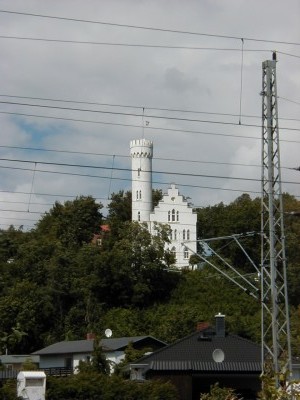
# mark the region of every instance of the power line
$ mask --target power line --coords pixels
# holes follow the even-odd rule
[[[129,178],[124,178],[104,176],[66,172],[45,170],[36,169],[36,172],[47,173],[52,174],[72,176],[82,177],[89,178],[106,179],[122,181],[133,181]],[[186,174],[180,174],[182,175],[195,177],[206,178],[223,179],[247,181],[260,182],[260,179],[248,178],[228,177],[209,175],[204,175],[198,174],[200,175]],[[248,193],[259,193],[261,192],[237,189],[217,188],[197,185],[177,183],[177,186],[193,188],[211,189],[215,189],[229,191]],[[33,171],[33,169],[27,168],[14,167],[0,166],[0,168],[7,169],[27,171]],[[282,183],[299,185],[300,182],[281,181]],[[152,182],[161,185],[169,185],[169,182]],[[170,173],[164,173],[167,175]]]
[[[39,148],[28,147],[14,146],[0,145],[0,148],[4,148],[22,150],[39,151],[59,153],[72,154],[88,155],[99,156],[105,156],[110,158],[113,156],[121,158],[132,158],[128,155],[114,154],[89,152],[62,150]],[[180,162],[191,163],[201,164],[224,165],[233,166],[252,167],[256,167],[261,168],[261,165],[257,164],[233,163],[228,162],[206,161],[201,160],[183,159],[171,158],[153,157],[153,160],[166,161]],[[286,168],[290,169],[291,168],[285,167],[281,168]]]
[[[16,112],[0,111],[0,114],[12,115],[25,116],[29,117],[50,119],[76,122],[97,124],[126,127],[136,128],[141,129],[143,125],[138,125],[112,122],[100,121],[88,120],[72,118],[61,117],[40,115],[36,114],[20,113]],[[261,140],[261,138],[252,136],[227,134],[212,132],[194,131],[196,130],[180,129],[157,127],[147,125],[145,129],[157,131],[181,132],[184,133],[199,134],[217,136],[237,138],[256,140]],[[299,141],[282,139],[281,142],[300,143]],[[242,124],[238,126],[243,126]]]
[[[145,48],[152,48],[167,49],[182,50],[221,51],[240,52],[240,48],[231,48],[209,47],[185,46],[180,46],[166,45],[134,43],[108,42],[83,41],[77,40],[60,39],[31,37],[17,36],[0,35],[0,39],[22,40],[55,43],[93,45],[103,46],[122,47]],[[275,50],[267,49],[244,49],[245,52],[272,52]]]
[[[276,53],[292,57],[299,58],[300,58],[300,56],[298,55],[293,54],[280,51],[277,51],[276,49]]]
[[[278,99],[286,100],[284,101],[290,102],[294,104],[300,105],[300,102],[288,99],[287,98],[278,96]]]
[[[16,146],[0,145],[0,148],[4,148],[22,150],[39,151],[59,153],[74,154],[86,155],[101,156],[105,156],[110,158],[114,156],[114,157],[125,158],[131,158],[131,156],[118,154],[101,153],[91,152],[76,151],[66,150],[60,150],[54,149],[40,148],[26,147]],[[157,157],[153,157],[153,160],[166,161],[180,162],[201,164],[224,165],[232,166],[253,167],[261,168],[261,165],[257,164],[233,163],[228,162],[208,161],[187,159],[169,158]],[[282,169],[289,169],[289,170],[293,169],[299,170],[296,168],[281,166]],[[33,160],[29,162],[34,162]]]
[[[111,171],[112,170],[126,172],[130,172],[133,170],[130,168],[123,168],[112,166],[100,166],[79,164],[63,163],[53,162],[39,161],[16,159],[0,158],[0,161],[16,162],[23,163],[38,164],[54,166],[73,167],[81,168],[98,169]],[[163,171],[153,170],[152,173],[157,174],[172,175],[190,177],[213,178],[218,179],[239,180],[243,180],[257,182],[261,182],[261,179],[254,178],[240,177],[234,177],[217,175],[197,174],[191,173],[177,172]],[[94,175],[86,174],[80,174],[67,172],[63,172],[47,170],[42,170],[35,168],[33,169],[17,167],[0,166],[0,168],[24,170],[29,171],[36,172],[51,173],[71,175],[90,177],[99,177]],[[300,182],[281,181],[282,183],[295,184],[300,184]],[[109,179],[115,179],[112,177],[105,177]]]
[[[34,17],[51,19],[62,20],[73,22],[77,22],[95,24],[118,27],[143,30],[164,32],[189,35],[209,37],[219,38],[224,39],[228,39],[250,41],[268,43],[274,43],[286,45],[293,45],[300,46],[300,43],[295,42],[283,41],[279,41],[247,37],[242,37],[230,35],[211,34],[191,31],[169,29],[165,28],[150,27],[137,25],[116,23],[83,19],[67,17],[56,16],[41,14],[21,12],[8,10],[0,10],[0,13],[4,13],[11,14]]]
[[[28,210],[27,208],[27,210],[23,210],[9,209],[0,209],[0,212],[13,212],[20,213],[37,214],[41,214],[44,212],[32,211]]]
[[[24,221],[22,220],[27,221],[36,222],[39,220],[27,218],[21,218],[9,217],[5,217],[1,216],[2,221],[3,219],[8,220],[15,220],[20,221],[20,220]],[[1,225],[3,225],[2,223]]]
[[[136,117],[142,118],[143,114],[132,113],[128,113],[112,111],[97,110],[77,108],[57,106],[46,105],[15,102],[5,101],[0,101],[0,104],[16,105],[41,108],[72,111],[80,112],[84,112],[105,114]],[[145,114],[144,117],[148,118],[168,120],[171,120],[187,122],[195,122],[216,124],[223,125],[254,127],[261,128],[261,125],[255,124],[250,124],[235,122],[217,121],[194,119],[178,117],[162,116]],[[281,127],[281,129],[292,131],[300,131],[300,128]]]
[[[5,200],[0,200],[0,203],[4,203],[17,204],[28,204],[28,202],[22,201]],[[54,204],[52,203],[43,203],[35,202],[31,202],[30,205],[36,205],[47,206],[51,206]],[[28,194],[30,194],[29,192]],[[34,194],[33,192],[32,194]]]
[[[218,115],[225,116],[229,116],[239,118],[240,114],[228,113],[214,112],[194,110],[166,108],[167,107],[159,107],[134,105],[122,104],[103,103],[87,101],[79,101],[67,99],[61,99],[47,98],[28,96],[11,95],[5,94],[0,94],[0,97],[15,98],[25,99],[46,101],[66,103],[81,104],[103,106],[107,107],[128,108],[133,108],[141,110],[148,110],[161,111],[174,112],[195,114]],[[261,119],[262,116],[245,114],[240,115],[244,118],[252,118]],[[300,121],[300,119],[293,118],[289,118],[281,117],[280,120],[296,121]]]

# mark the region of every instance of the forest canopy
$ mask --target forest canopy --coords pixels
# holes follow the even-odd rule
[[[64,203],[57,202],[38,222],[32,230],[27,232],[11,227],[0,232],[0,352],[17,353],[30,353],[57,341],[85,338],[87,332],[93,331],[101,337],[108,326],[113,330],[115,336],[152,335],[169,343],[194,331],[198,321],[212,321],[217,312],[225,313],[228,330],[258,342],[260,338],[260,303],[242,291],[229,280],[205,263],[190,261],[194,269],[179,272],[169,268],[174,262],[172,255],[164,248],[168,238],[168,226],[157,226],[157,235],[152,238],[145,226],[131,222],[131,192],[113,194],[106,219],[102,214],[103,206],[90,196],[82,196]],[[200,239],[252,232],[260,232],[260,199],[244,194],[226,206],[222,203],[196,210],[198,219],[197,234]],[[300,311],[299,289],[300,279],[299,239],[300,219],[288,213],[285,221],[288,264],[288,280],[291,310],[291,329],[294,355],[298,355],[300,331],[299,317]],[[230,262],[243,274],[256,274],[252,266],[239,248],[216,241],[215,246],[222,249],[222,256]],[[254,234],[243,239],[243,245],[254,262],[260,264],[260,237]],[[290,212],[300,209],[299,202],[295,197],[284,194],[285,211]],[[157,202],[161,197],[161,192],[156,190],[153,194]],[[100,247],[94,239],[95,235],[102,238]],[[109,226],[109,230],[101,232],[101,225]]]

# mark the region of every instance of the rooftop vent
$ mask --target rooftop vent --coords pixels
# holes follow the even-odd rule
[[[216,333],[216,337],[225,337],[225,315],[218,313],[215,317],[215,323]]]

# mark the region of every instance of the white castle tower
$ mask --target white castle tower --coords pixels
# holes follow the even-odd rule
[[[150,222],[150,214],[152,211],[152,168],[153,146],[153,142],[146,139],[139,139],[130,141],[130,152],[132,160],[132,221],[146,222]]]
[[[153,142],[145,139],[139,139],[130,141],[130,150],[132,162],[132,221],[146,222],[150,232],[155,232],[153,228],[156,223],[168,224],[171,230],[170,235],[170,243],[166,243],[166,249],[168,249],[175,255],[177,268],[189,268],[189,262],[190,256],[196,252],[196,230],[197,216],[192,207],[184,196],[180,195],[178,190],[173,183],[167,192],[159,202],[156,207],[152,210],[152,170]]]

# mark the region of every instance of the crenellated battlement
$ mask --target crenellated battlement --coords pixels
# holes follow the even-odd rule
[[[143,157],[147,158],[151,158],[153,155],[153,142],[149,140],[145,139],[137,139],[130,141],[130,151],[132,158],[143,158]]]

